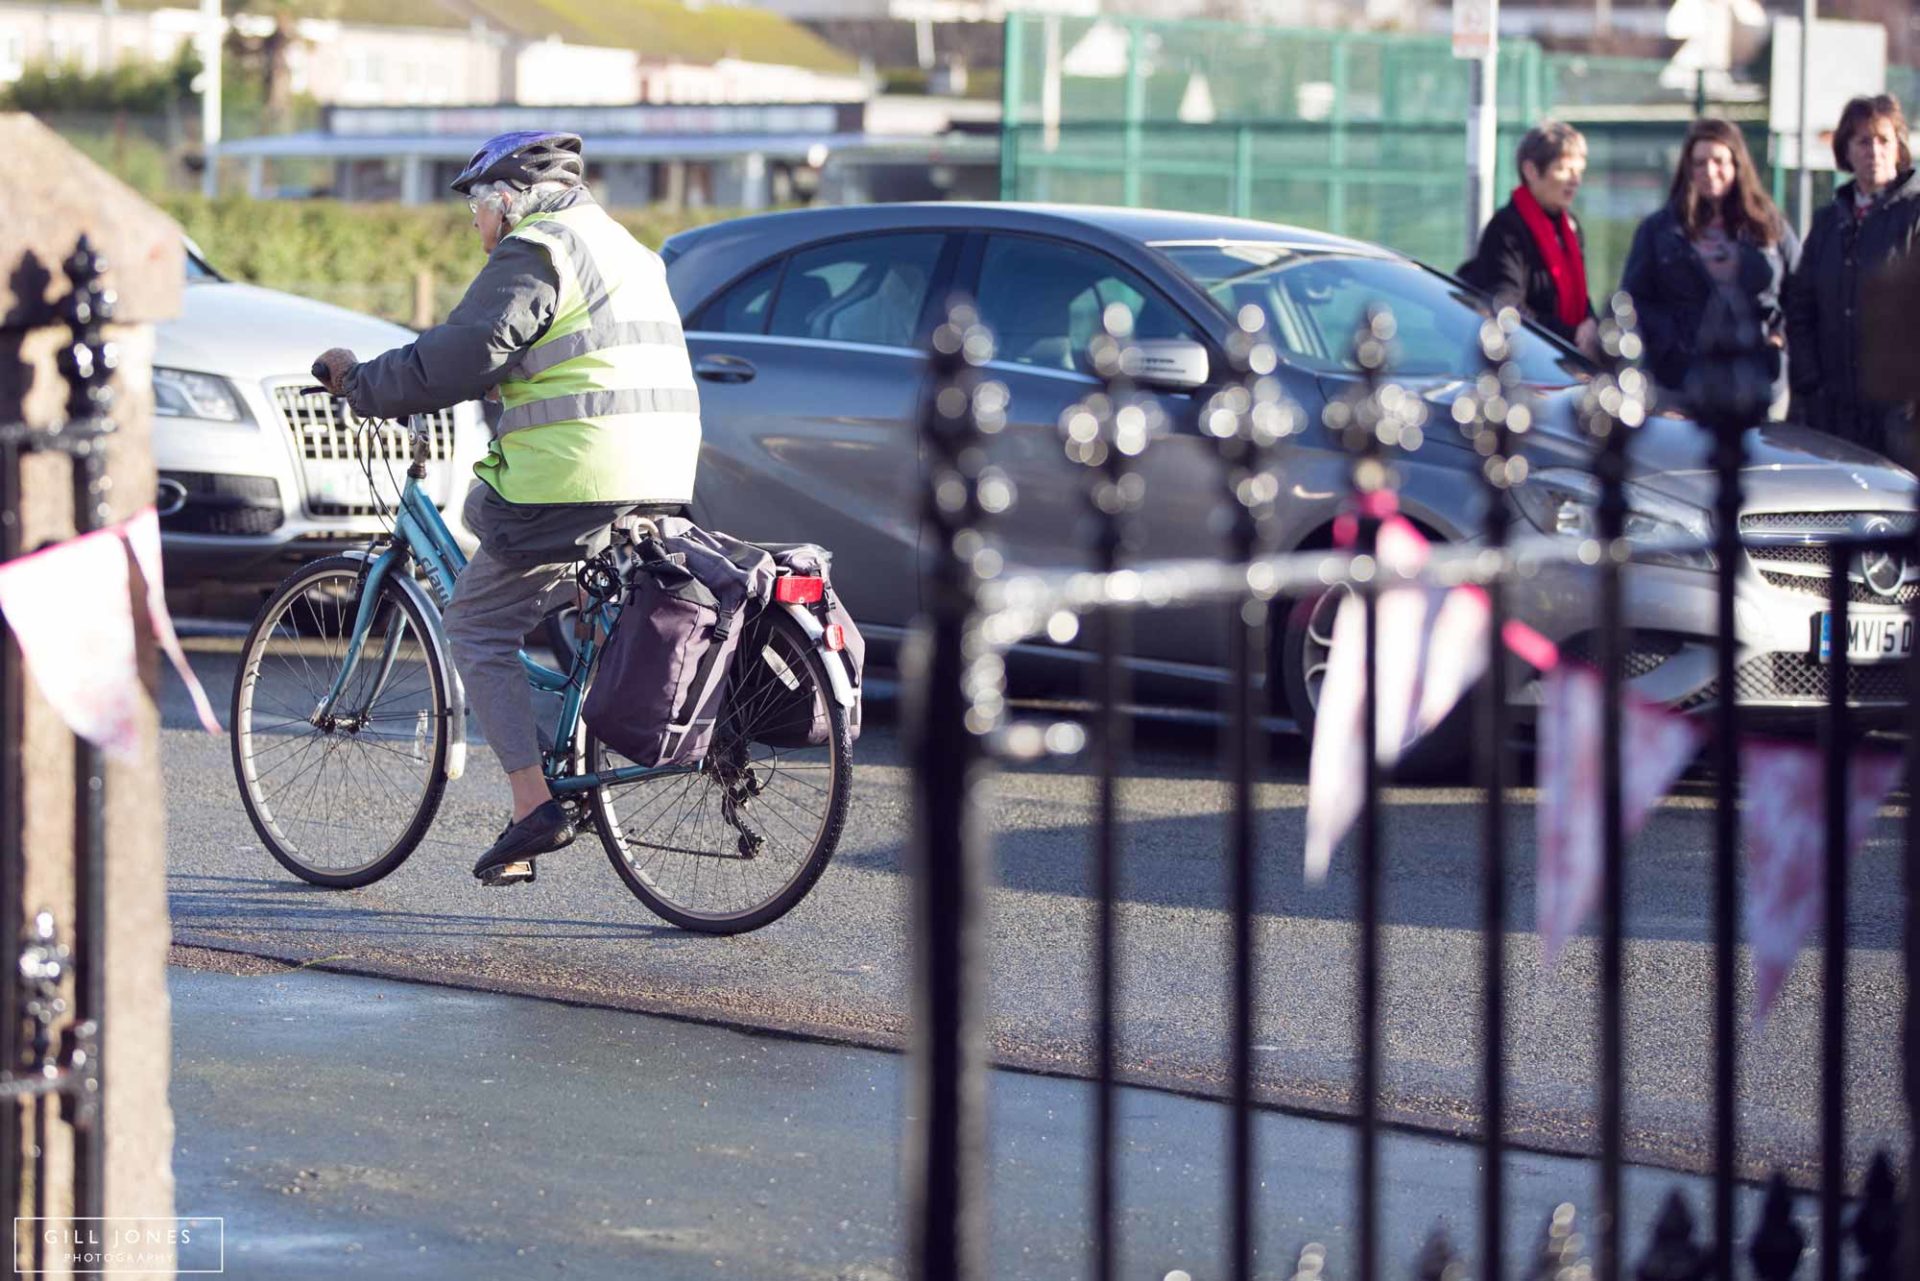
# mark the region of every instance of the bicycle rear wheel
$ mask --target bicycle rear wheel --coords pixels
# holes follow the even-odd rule
[[[748,622],[732,664],[728,697],[707,756],[696,772],[671,774],[598,788],[589,798],[597,829],[617,874],[651,911],[682,929],[731,935],[759,928],[789,912],[813,887],[833,854],[845,819],[851,780],[851,745],[845,710],[835,701],[822,659],[795,621],[771,608]],[[592,773],[631,764],[587,732],[585,766]],[[805,725],[821,712],[826,731],[817,745],[806,745]]]
[[[271,855],[302,880],[335,889],[368,885],[396,869],[429,830],[445,789],[450,738],[449,677],[428,638],[430,624],[407,595],[391,582],[385,583],[353,676],[327,717],[314,715],[341,668],[357,615],[365,566],[352,558],[330,557],[304,566],[283,582],[261,610],[245,642],[233,694],[231,743],[235,773],[248,817]]]

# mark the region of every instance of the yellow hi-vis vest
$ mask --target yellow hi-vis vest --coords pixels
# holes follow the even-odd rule
[[[691,500],[700,442],[698,397],[677,310],[666,284],[664,263],[595,204],[584,202],[563,209],[527,215],[509,234],[545,248],[559,278],[555,320],[499,386],[503,412],[489,453],[474,467],[475,473],[509,503],[546,505],[588,503],[683,504]]]

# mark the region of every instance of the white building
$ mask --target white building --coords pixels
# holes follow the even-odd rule
[[[483,24],[415,27],[300,19],[287,57],[292,89],[329,106],[516,104],[534,105],[621,105],[635,103],[859,102],[871,97],[872,87],[862,76],[727,58],[709,64],[647,58],[642,50],[566,43],[556,38],[526,40]],[[61,65],[92,74],[124,61],[169,62],[201,28],[199,11],[181,8],[105,13],[101,7],[0,0],[0,85],[16,81],[29,65]],[[240,13],[231,23],[242,35],[263,36],[272,29],[272,18]]]

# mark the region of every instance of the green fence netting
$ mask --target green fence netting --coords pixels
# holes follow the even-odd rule
[[[1445,38],[1254,27],[1228,23],[1058,17],[1011,14],[1006,22],[1002,198],[1116,204],[1232,214],[1316,228],[1376,241],[1447,269],[1462,261],[1467,239],[1465,151],[1470,71]],[[1693,87],[1663,85],[1660,61],[1550,54],[1529,41],[1505,41],[1497,67],[1499,200],[1515,183],[1512,153],[1526,127],[1546,115],[1576,123],[1590,142],[1587,184],[1576,207],[1587,229],[1590,275],[1597,293],[1617,280],[1635,224],[1663,201],[1695,103]],[[1709,106],[1741,121],[1764,180],[1774,185],[1763,102]],[[1913,109],[1920,72],[1894,67],[1888,87]]]

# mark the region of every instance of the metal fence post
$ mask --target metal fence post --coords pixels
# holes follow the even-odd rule
[[[1120,863],[1117,776],[1127,737],[1126,678],[1121,662],[1126,630],[1122,613],[1104,607],[1093,614],[1097,658],[1092,677],[1094,763],[1097,779],[1093,864],[1095,897],[1095,1103],[1092,1274],[1098,1281],[1110,1281],[1118,1272],[1118,1250],[1114,1239],[1116,1036],[1119,955],[1115,904]],[[1144,482],[1136,463],[1158,425],[1154,402],[1136,397],[1127,369],[1133,316],[1123,304],[1108,305],[1088,353],[1105,389],[1067,411],[1062,420],[1067,458],[1090,469],[1087,499],[1092,519],[1096,571],[1109,575],[1119,567],[1132,536],[1130,519],[1144,495]]]
[[[1508,665],[1504,637],[1508,601],[1503,574],[1486,583],[1488,607],[1488,665],[1479,706],[1480,775],[1486,798],[1482,838],[1482,1084],[1483,1170],[1480,1198],[1481,1274],[1493,1281],[1504,1276],[1506,1074],[1504,1059],[1506,1022],[1506,765],[1510,730]],[[1471,389],[1454,401],[1453,417],[1471,437],[1483,460],[1480,471],[1486,500],[1485,539],[1490,554],[1503,556],[1509,539],[1509,489],[1525,480],[1526,460],[1512,457],[1513,436],[1530,430],[1532,418],[1519,365],[1514,361],[1511,340],[1522,322],[1516,309],[1506,308],[1482,324],[1479,335],[1482,369]]]
[[[1600,959],[1600,1098],[1601,1156],[1598,1195],[1598,1275],[1601,1281],[1619,1281],[1623,1270],[1621,1213],[1624,1107],[1624,860],[1621,680],[1623,595],[1620,574],[1629,549],[1624,537],[1626,505],[1624,488],[1627,434],[1644,423],[1647,386],[1636,363],[1642,351],[1631,302],[1625,294],[1615,294],[1599,327],[1606,371],[1590,385],[1581,407],[1584,424],[1598,446],[1594,467],[1601,485],[1597,514],[1599,585],[1599,652],[1602,686],[1602,744],[1601,791],[1603,862]]]
[[[75,968],[75,1021],[69,1032],[69,1057],[85,1076],[79,1089],[69,1097],[69,1119],[75,1129],[74,1215],[98,1218],[104,1203],[104,1137],[100,1049],[105,1002],[106,897],[105,830],[105,759],[101,748],[75,736],[75,926],[79,947]],[[83,535],[112,523],[107,491],[105,445],[115,426],[108,414],[114,396],[108,384],[117,363],[117,351],[102,329],[112,317],[116,296],[100,282],[107,265],[84,234],[62,267],[72,287],[57,307],[73,338],[59,356],[59,366],[69,383],[67,420],[59,430],[73,456],[73,498],[75,531]]]
[[[1230,681],[1227,688],[1227,747],[1232,793],[1229,839],[1231,1102],[1229,1164],[1228,1276],[1235,1281],[1250,1281],[1256,1251],[1255,1160],[1252,1108],[1255,980],[1253,920],[1258,898],[1255,779],[1261,763],[1261,721],[1265,705],[1255,678],[1267,669],[1268,635],[1265,623],[1270,604],[1249,583],[1249,594],[1228,603]],[[1243,567],[1270,547],[1278,482],[1271,468],[1271,446],[1298,428],[1298,411],[1285,400],[1275,373],[1278,357],[1265,335],[1265,312],[1250,305],[1240,311],[1229,354],[1240,380],[1211,397],[1200,418],[1203,428],[1219,447],[1227,500],[1229,554]]]
[[[1737,1021],[1736,1016],[1740,761],[1735,596],[1744,554],[1739,526],[1746,431],[1765,417],[1770,382],[1760,361],[1761,337],[1756,321],[1740,295],[1722,288],[1710,303],[1688,379],[1687,397],[1700,423],[1712,434],[1717,482],[1714,523],[1717,593],[1716,652],[1719,699],[1715,711],[1714,771],[1717,779],[1713,863],[1714,1040],[1713,1101],[1714,1124],[1713,1265],[1719,1276],[1731,1276],[1735,1254],[1734,1182],[1738,1145],[1736,1106]]]
[[[1381,1036],[1379,899],[1381,880],[1380,858],[1377,670],[1378,666],[1377,606],[1380,575],[1377,565],[1377,538],[1393,479],[1382,450],[1389,437],[1398,443],[1407,394],[1385,382],[1397,326],[1390,311],[1375,304],[1369,307],[1352,343],[1352,361],[1362,376],[1357,400],[1331,402],[1323,413],[1326,425],[1353,455],[1352,486],[1357,508],[1356,572],[1362,605],[1363,664],[1362,741],[1364,798],[1356,833],[1360,917],[1356,1029],[1357,1048],[1356,1091],[1359,1096],[1359,1157],[1356,1176],[1358,1258],[1357,1281],[1377,1281],[1379,1274],[1379,1099]],[[1374,566],[1370,572],[1357,572],[1362,564]]]
[[[985,1276],[984,1131],[985,1076],[983,911],[991,847],[982,793],[991,767],[982,742],[1001,716],[1002,678],[998,657],[978,636],[977,590],[981,581],[997,574],[1000,560],[979,531],[988,474],[981,445],[985,431],[997,425],[990,386],[977,371],[992,355],[992,339],[969,307],[955,306],[932,336],[932,382],[920,427],[927,465],[923,495],[923,613],[906,652],[905,741],[913,779],[913,903],[916,972],[911,1116],[906,1153],[908,1274],[918,1281],[966,1281]]]

